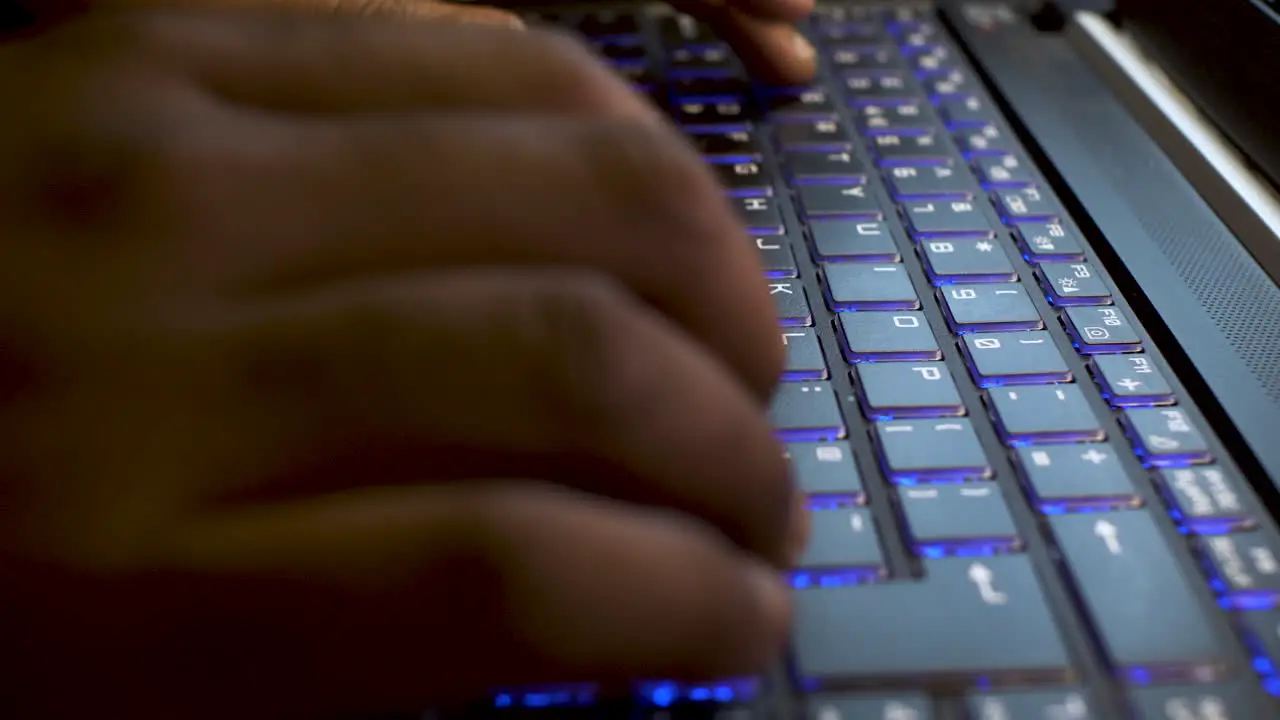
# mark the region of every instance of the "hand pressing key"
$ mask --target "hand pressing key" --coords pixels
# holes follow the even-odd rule
[[[0,290],[0,508],[1,717],[272,718],[407,708],[476,696],[491,687],[558,681],[714,677],[751,673],[771,661],[787,635],[788,595],[777,574],[803,541],[793,488],[766,416],[766,399],[781,370],[781,348],[757,258],[710,172],[679,135],[581,47],[560,37],[490,28],[337,16],[151,11],[86,17],[0,49],[0,90],[23,99],[0,118],[0,266],[8,271]]]

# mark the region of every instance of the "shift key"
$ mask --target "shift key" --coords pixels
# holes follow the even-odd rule
[[[1187,571],[1148,511],[1125,511],[1108,513],[1052,516],[1049,521],[1062,555],[1102,643],[1115,668],[1132,679],[1193,677],[1203,680],[1224,669],[1229,662],[1229,651],[1218,642],[1220,635],[1210,623],[1214,608],[1204,602],[1203,587]]]

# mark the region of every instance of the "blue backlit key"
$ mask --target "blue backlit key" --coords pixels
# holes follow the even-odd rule
[[[1018,156],[1010,154],[1002,156],[979,156],[974,159],[973,164],[975,172],[984,186],[990,189],[1004,189],[1025,188],[1033,186],[1035,181],[1029,167]]]
[[[901,484],[914,484],[918,482],[947,481],[987,478],[993,471],[969,418],[938,420],[901,420],[876,422],[875,432],[886,474],[893,480]]]
[[[899,263],[824,263],[822,269],[826,288],[832,309],[839,311],[862,310],[916,310],[922,305],[904,265]]]
[[[965,414],[965,406],[953,377],[945,363],[864,363],[857,365],[854,374],[859,387],[862,406],[867,418],[878,419],[961,416]]]
[[[798,268],[794,254],[791,248],[789,239],[784,236],[762,236],[753,238],[753,243],[757,249],[757,256],[761,262],[766,278],[787,279],[795,279],[798,275]]]
[[[769,292],[774,304],[775,315],[780,325],[785,326],[807,326],[812,324],[812,315],[807,299],[807,295],[802,283],[792,280],[774,280],[768,283]]]
[[[1021,250],[1030,263],[1083,261],[1084,257],[1083,247],[1077,237],[1060,223],[1054,222],[1028,223],[1016,223],[1013,229]]]
[[[1011,141],[1001,133],[995,125],[987,125],[982,127],[968,128],[956,133],[953,137],[957,145],[966,158],[974,158],[982,156],[995,156],[999,157],[1011,155],[1015,149]]]
[[[1150,357],[1144,354],[1122,354],[1118,355],[1100,355],[1093,358],[1090,369],[1112,407],[1147,406],[1173,404],[1176,398],[1171,385]]]
[[[827,118],[811,119],[802,119],[796,118],[775,123],[775,134],[778,144],[785,150],[810,150],[830,152],[843,152],[852,149],[853,145],[850,134],[840,121]]]
[[[868,694],[819,695],[808,698],[805,720],[935,720],[933,701],[924,693],[882,694]]]
[[[908,532],[918,553],[925,557],[939,557],[951,554],[987,554],[994,550],[1011,550],[1019,548],[1021,543],[1008,506],[998,485],[994,482],[985,481],[964,484],[898,488],[898,498]]]
[[[775,235],[784,233],[783,217],[774,197],[751,196],[749,197],[730,197],[731,202],[737,210],[740,218],[751,233],[759,235]]]
[[[1199,539],[1199,546],[1207,562],[1212,577],[1214,589],[1222,595],[1225,602],[1236,608],[1245,609],[1273,608],[1280,597],[1280,540],[1269,532],[1261,531],[1203,537]]]
[[[784,449],[784,456],[788,459],[800,490],[808,499],[811,509],[829,509],[863,504],[865,496],[861,479],[852,451],[847,441],[834,442],[787,443]]]
[[[1273,716],[1274,707],[1260,697],[1257,686],[1252,683],[1237,682],[1232,684],[1210,685],[1191,685],[1180,687],[1147,687],[1130,690],[1129,695],[1137,715],[1137,720],[1258,720]]]
[[[820,260],[849,261],[883,263],[895,263],[900,261],[901,256],[889,226],[882,221],[834,219],[812,221],[809,225],[815,255]]]
[[[1101,716],[1094,713],[1084,693],[1077,689],[1064,690],[1055,689],[1039,691],[1020,690],[1004,692],[970,693],[966,699],[965,706],[972,720],[1102,720]]]
[[[975,96],[969,96],[961,98],[952,98],[944,100],[938,104],[940,113],[949,128],[954,129],[973,127],[980,127],[990,124],[998,115],[997,111],[989,106],[981,99]]]
[[[904,203],[901,207],[908,226],[913,235],[917,237],[970,237],[982,239],[994,238],[995,234],[987,217],[974,200],[927,200]]]
[[[1254,520],[1245,504],[1244,482],[1217,465],[1211,466],[1168,469],[1160,471],[1157,477],[1163,493],[1181,524],[1194,532],[1213,534],[1247,528],[1253,524]]]
[[[1075,305],[1102,305],[1111,303],[1111,291],[1090,264],[1082,263],[1045,263],[1039,267],[1037,275],[1051,303],[1060,307]]]
[[[1033,443],[1096,442],[1105,439],[1106,433],[1101,421],[1078,384],[1057,384],[994,388],[990,390],[990,406],[1002,436],[1009,445]]]
[[[1037,505],[1044,512],[1050,514],[1101,509],[1118,509],[1138,507],[1142,501],[1133,480],[1120,461],[1120,454],[1109,444],[1075,444],[1017,448],[1016,456],[1019,473]]]
[[[833,66],[842,69],[883,69],[896,68],[902,64],[902,58],[890,44],[841,44],[829,48],[827,54]]]
[[[846,432],[844,420],[831,384],[827,382],[806,382],[802,383],[781,383],[775,391],[769,413],[772,426],[783,439],[789,441],[807,441],[834,440],[843,438]]]
[[[870,70],[868,71],[850,71],[843,74],[841,79],[845,90],[845,97],[851,106],[856,107],[870,104],[875,105],[919,100],[920,94],[909,74],[901,71],[891,71]]]
[[[845,357],[851,363],[859,363],[889,361],[927,361],[940,360],[942,356],[941,349],[924,313],[917,312],[865,312],[843,313],[838,316],[837,321]]]
[[[1220,644],[1216,628],[1209,621],[1216,617],[1201,600],[1199,583],[1182,564],[1165,534],[1160,531],[1152,514],[1146,510],[1050,516],[1049,523],[1070,574],[1084,602],[1103,647],[1114,663],[1130,678],[1144,683],[1152,678],[1213,675],[1228,664],[1232,650]]]
[[[829,374],[820,341],[812,328],[784,328],[781,332],[781,338],[786,350],[786,363],[783,376],[784,381],[822,380],[828,378]]]
[[[1087,355],[1109,353],[1128,353],[1140,351],[1142,347],[1142,341],[1136,329],[1125,314],[1119,308],[1113,307],[1080,306],[1066,308],[1063,314],[1063,322],[1078,352]]]
[[[1074,377],[1048,331],[1024,331],[1007,333],[971,333],[963,336],[961,346],[975,382],[982,387],[1069,382]]]
[[[793,185],[818,184],[842,184],[848,186],[856,186],[864,184],[866,180],[866,168],[858,157],[846,151],[827,152],[807,151],[793,151],[785,154],[784,163],[787,175]]]
[[[806,218],[840,217],[879,220],[883,218],[884,214],[870,187],[862,184],[852,185],[798,185],[796,192]]]
[[[884,168],[906,165],[914,166],[947,165],[955,164],[951,150],[943,137],[930,133],[883,133],[871,136],[870,144],[878,165]]]
[[[933,284],[942,285],[960,282],[973,283],[1004,283],[1016,281],[1018,277],[1012,262],[999,241],[987,239],[954,238],[950,239],[921,239],[919,245],[926,269]]]
[[[1006,223],[1011,224],[1034,221],[1039,222],[1055,222],[1060,220],[1061,213],[1054,202],[1047,194],[1035,187],[1025,187],[1009,189],[996,189],[993,194],[997,207]]]
[[[808,685],[833,686],[843,681],[878,682],[909,682],[917,686],[969,680],[1000,680],[1011,676],[1022,681],[1062,681],[1072,677],[1071,663],[1030,561],[1023,555],[1009,555],[973,560],[958,557],[923,561],[924,579],[917,581],[817,589],[795,594],[796,620],[793,638],[796,674]]]
[[[939,289],[943,310],[953,330],[958,333],[1011,331],[1016,330],[1038,330],[1044,327],[1042,318],[1024,287],[1015,283],[999,283],[995,284],[973,284],[949,286]]]
[[[847,584],[878,578],[885,572],[885,561],[871,511],[862,507],[815,512],[810,515],[810,532],[808,544],[792,573],[793,586],[800,590],[832,583]]]
[[[1141,407],[1123,410],[1122,421],[1137,453],[1149,467],[1162,467],[1211,462],[1212,457],[1207,440],[1182,408],[1174,407]]]
[[[943,165],[917,167],[913,166],[902,166],[890,168],[884,173],[894,199],[898,201],[971,199],[977,191],[971,179],[962,169]]]
[[[854,113],[858,129],[863,135],[872,136],[880,134],[927,134],[936,128],[936,121],[928,104],[923,101],[909,101],[883,105],[869,104],[857,108]]]
[[[763,102],[770,119],[786,119],[802,117],[833,117],[837,111],[835,104],[826,88],[812,86],[793,88],[767,88]]]

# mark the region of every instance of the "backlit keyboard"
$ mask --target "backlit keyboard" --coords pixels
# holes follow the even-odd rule
[[[663,105],[717,172],[762,259],[787,355],[786,375],[772,406],[772,419],[813,511],[813,541],[792,575],[797,612],[792,651],[783,666],[763,677],[690,685],[655,680],[618,704],[596,697],[590,687],[542,688],[496,693],[480,714],[524,711],[556,717],[866,720],[1081,720],[1107,718],[1255,720],[1280,716],[1272,697],[1280,678],[1280,534],[1165,361],[939,17],[925,7],[827,3],[803,26],[819,48],[821,79],[810,87],[762,87],[746,80],[732,52],[695,21],[663,9],[567,8],[532,15],[531,20],[579,30],[622,73]]]

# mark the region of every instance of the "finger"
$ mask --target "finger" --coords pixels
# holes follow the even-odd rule
[[[312,717],[348,711],[409,710],[433,703],[474,699],[497,686],[593,681],[614,684],[645,678],[707,679],[757,673],[782,650],[788,619],[788,595],[778,574],[733,550],[708,529],[677,516],[657,514],[523,482],[362,492],[184,522],[182,535],[166,539],[147,560],[157,571],[94,589],[94,610],[54,594],[41,616],[111,617],[111,622],[31,623],[17,642],[37,649],[30,662],[35,677],[83,677],[96,686],[65,694],[125,710],[120,694],[153,708],[166,702],[173,717],[230,717],[248,708],[261,717]]]
[[[760,17],[750,12],[772,7],[777,13],[797,11],[805,0],[759,0],[749,7],[705,0],[680,0],[676,5],[690,15],[708,24],[731,45],[752,75],[768,82],[785,85],[810,82],[816,70],[816,54],[814,48],[802,34],[787,20]]]
[[[432,0],[57,0],[62,13],[77,13],[89,10],[137,10],[160,9],[293,11],[329,14],[348,14],[446,22],[486,24],[520,30],[525,25],[516,14],[498,8]],[[51,3],[36,3],[44,8]]]
[[[800,505],[763,410],[724,366],[680,330],[614,284],[587,273],[562,270],[494,269],[409,277],[400,282],[336,288],[300,301],[282,302],[234,332],[227,366],[236,369],[239,385],[230,392],[252,404],[233,416],[252,446],[232,455],[257,457],[255,471],[228,474],[213,481],[232,497],[313,493],[375,483],[534,474],[633,502],[672,507],[706,519],[737,543],[780,564],[787,564],[801,528],[789,513]],[[251,478],[252,486],[228,487],[226,475]],[[261,423],[250,432],[243,423]]]

